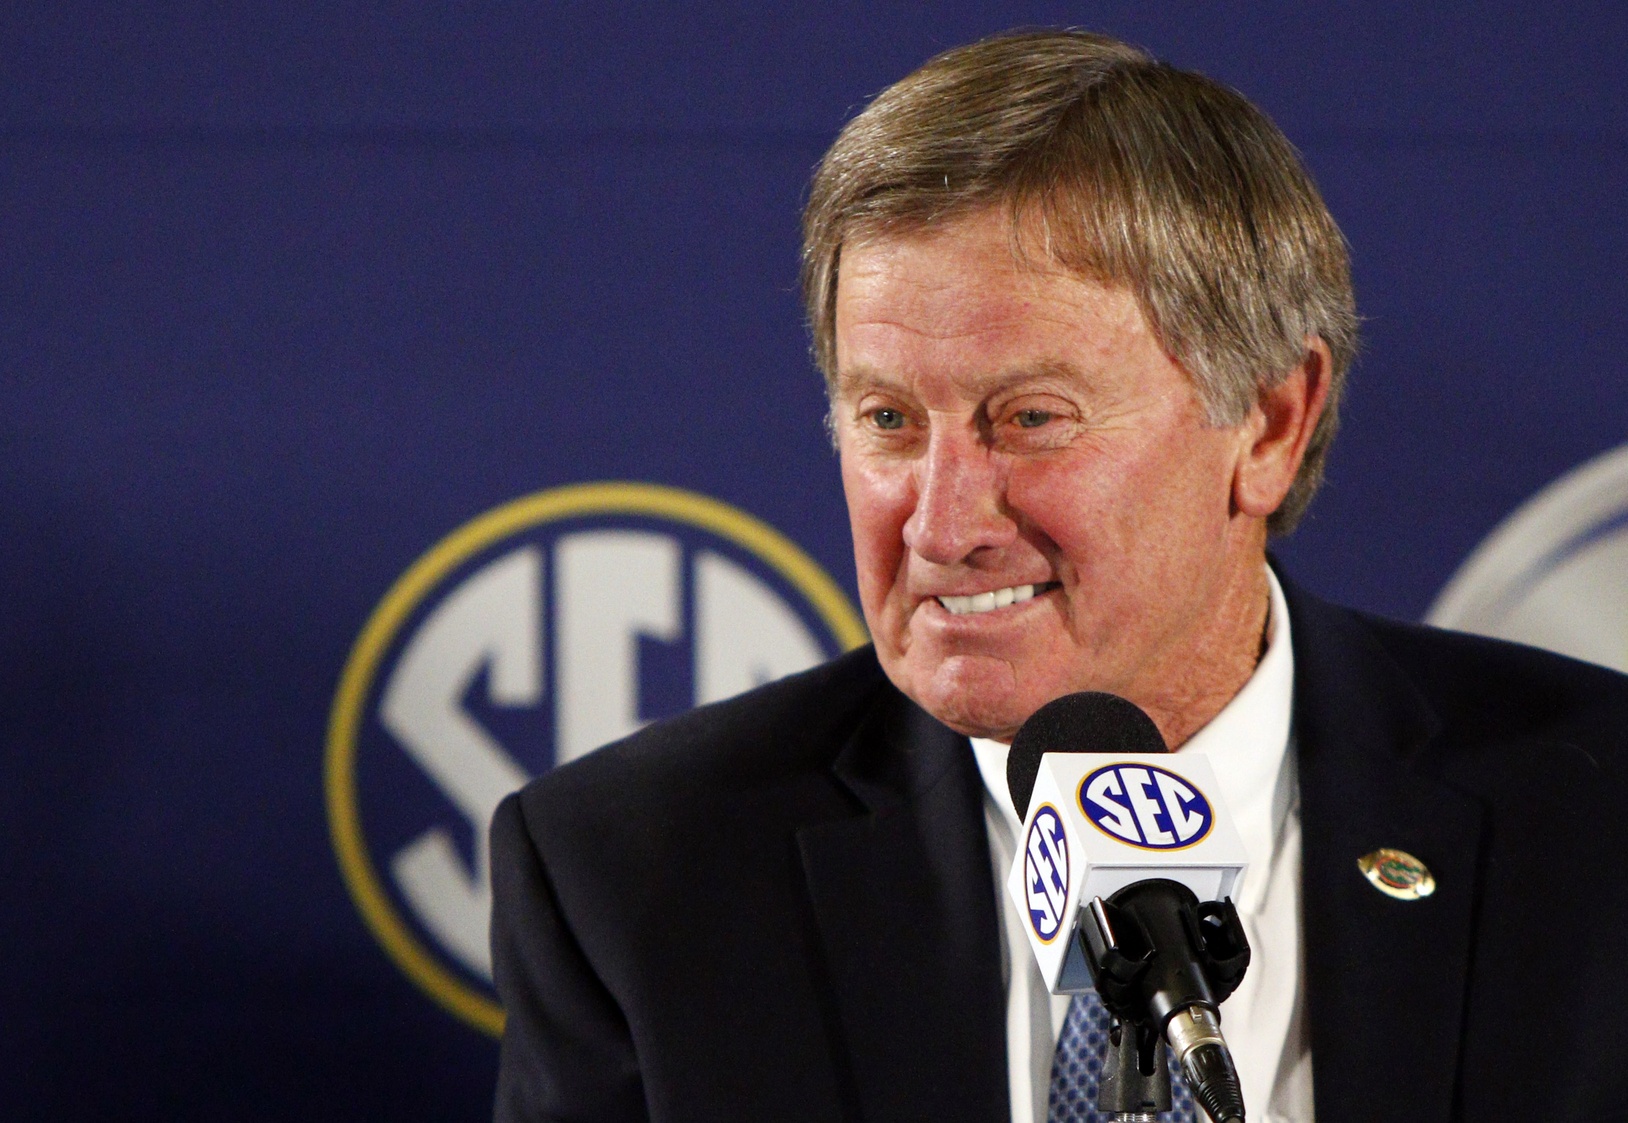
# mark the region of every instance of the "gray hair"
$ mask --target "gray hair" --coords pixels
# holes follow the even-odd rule
[[[1291,490],[1268,524],[1273,535],[1292,531],[1321,482],[1345,377],[1358,345],[1347,245],[1296,151],[1272,121],[1239,94],[1199,74],[1178,70],[1116,40],[1075,30],[1006,34],[945,52],[884,91],[843,129],[815,172],[803,220],[802,285],[815,358],[830,387],[835,379],[835,297],[843,243],[918,230],[995,205],[1007,207],[1018,257],[1034,249],[1078,275],[1132,292],[1157,339],[1191,376],[1210,424],[1236,425],[1259,397],[1304,361],[1311,337],[1323,339],[1332,354],[1328,397]]]

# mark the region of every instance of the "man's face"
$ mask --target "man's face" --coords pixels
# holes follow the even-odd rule
[[[1249,441],[1245,429],[1209,426],[1188,376],[1161,348],[1130,295],[1012,255],[1006,220],[993,210],[924,232],[844,246],[836,300],[837,382],[834,415],[863,607],[882,664],[894,683],[937,718],[964,733],[1008,739],[1033,710],[1055,697],[1084,688],[1118,693],[1160,715],[1237,689],[1238,620],[1249,617],[1258,640],[1264,593],[1261,520],[1236,518],[1231,498],[1235,468]],[[1216,663],[1228,663],[1225,686],[1214,685]]]

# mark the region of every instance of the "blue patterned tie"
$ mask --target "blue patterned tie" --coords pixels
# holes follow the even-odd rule
[[[1110,1048],[1110,1018],[1094,990],[1074,996],[1054,1054],[1047,1123],[1109,1123],[1111,1117],[1096,1110],[1097,1083]],[[1173,1063],[1171,1069],[1172,1112],[1159,1115],[1160,1120],[1178,1123],[1197,1123],[1196,1107],[1185,1083]]]

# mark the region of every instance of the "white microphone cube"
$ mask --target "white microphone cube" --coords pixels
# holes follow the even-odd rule
[[[1070,753],[1047,753],[1041,761],[1007,889],[1025,923],[1024,928],[1044,980],[1053,994],[1089,991],[1093,987],[1076,932],[1086,905],[1095,897],[1105,897],[1143,880],[1163,878],[1186,885],[1202,902],[1229,897],[1248,863],[1245,849],[1219,797],[1220,790],[1207,758],[1196,754]]]

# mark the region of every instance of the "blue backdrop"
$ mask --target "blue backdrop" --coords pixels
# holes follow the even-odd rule
[[[386,869],[398,843],[441,820],[470,872],[480,848],[442,781],[380,746],[379,690],[413,634],[485,560],[530,541],[554,575],[536,611],[561,618],[563,538],[618,549],[677,542],[675,581],[747,572],[824,653],[852,640],[817,574],[853,596],[846,518],[795,293],[798,212],[808,173],[838,128],[871,95],[936,51],[1015,24],[1076,24],[1116,34],[1236,86],[1266,109],[1302,149],[1351,242],[1366,341],[1326,490],[1282,556],[1295,576],[1334,600],[1417,619],[1466,555],[1517,503],[1572,466],[1628,439],[1621,343],[1628,295],[1628,9],[1614,4],[1424,6],[1168,3],[620,6],[612,5],[10,5],[0,20],[0,754],[1,1095],[12,1119],[477,1119],[488,1116],[496,1056],[478,967],[448,954]],[[648,482],[707,497],[556,512],[513,505],[534,492],[603,479]],[[629,623],[637,667],[658,668],[669,645],[705,624],[697,590],[672,625]],[[523,715],[540,692],[477,660],[457,688]],[[346,667],[355,671],[357,732],[336,731]],[[682,691],[633,701],[632,721],[688,704]],[[517,757],[528,772],[549,764],[545,735]],[[560,632],[512,646],[553,661]],[[398,585],[441,543],[420,587]],[[503,508],[519,522],[459,528]],[[344,865],[347,836],[374,856]]]

